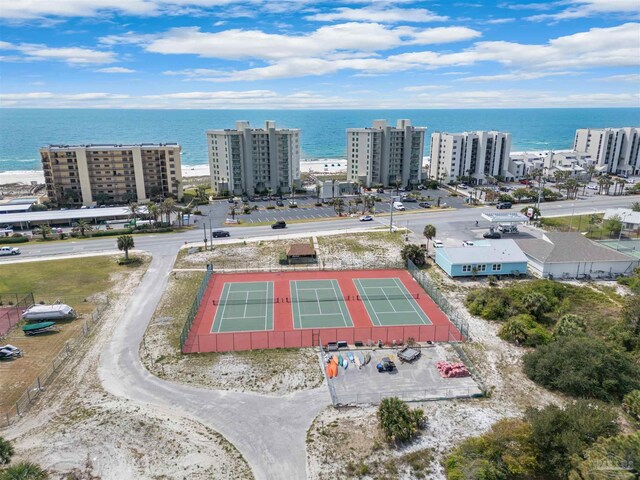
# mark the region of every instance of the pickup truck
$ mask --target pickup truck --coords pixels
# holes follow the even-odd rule
[[[5,247],[0,247],[0,256],[11,255],[16,255],[20,254],[20,249],[15,247],[3,246]]]

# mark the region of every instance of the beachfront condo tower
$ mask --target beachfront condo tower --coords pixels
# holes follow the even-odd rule
[[[431,135],[431,147],[429,177],[440,182],[449,183],[454,181],[468,183],[474,185],[482,185],[488,183],[491,178],[502,177],[509,180],[512,175],[508,172],[509,158],[511,143],[511,134],[494,131],[478,131],[474,132],[453,133],[436,132]]]
[[[269,193],[276,194],[286,193],[299,184],[300,172],[300,131],[296,129],[277,129],[274,121],[265,121],[265,128],[251,128],[248,121],[236,121],[236,129],[210,130],[206,132],[208,149],[211,184],[214,193],[218,195],[224,194],[249,195]]]
[[[370,187],[374,185],[393,186],[409,186],[421,183],[422,178],[422,164],[426,127],[412,127],[410,120],[402,119],[397,121],[396,128],[389,125],[386,120],[375,120],[372,127],[347,129],[347,178],[351,181],[360,183],[363,187]]]
[[[574,144],[574,151],[588,153],[594,159],[596,171],[600,173],[607,173],[629,175],[635,175],[640,174],[640,127],[624,127],[626,128],[577,129]]]
[[[175,143],[158,144],[131,144],[51,145],[41,148],[40,153],[49,200],[58,206],[75,206],[82,205],[140,203],[172,197],[178,199],[182,197],[181,146]]]

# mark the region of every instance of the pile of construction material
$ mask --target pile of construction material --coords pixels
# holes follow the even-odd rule
[[[440,373],[441,377],[446,378],[458,378],[470,376],[469,371],[463,363],[451,363],[444,361],[439,361],[435,364],[437,368]]]

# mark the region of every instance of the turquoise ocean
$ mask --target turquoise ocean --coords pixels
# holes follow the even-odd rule
[[[397,119],[409,118],[413,125],[428,127],[427,134],[437,131],[458,132],[476,130],[497,130],[512,133],[512,151],[539,151],[571,148],[576,128],[590,128],[640,126],[640,108],[546,109],[476,109],[454,110],[126,110],[104,109],[16,109],[2,108],[0,112],[0,170],[40,170],[38,148],[48,144],[132,143],[178,142],[183,148],[182,165],[198,165],[207,163],[207,154],[205,130],[212,129],[234,128],[236,120],[247,120],[255,127],[263,126],[265,120],[275,120],[278,127],[297,128],[301,130],[302,159],[331,158],[344,158],[346,149],[346,128],[371,126],[374,119],[386,119],[394,126]],[[430,140],[425,141],[425,155],[429,155]]]

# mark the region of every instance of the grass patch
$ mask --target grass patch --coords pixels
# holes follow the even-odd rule
[[[57,298],[80,298],[89,296],[97,292],[107,291],[111,286],[110,275],[119,270],[113,256],[95,257],[45,261],[14,264],[8,264],[0,266],[0,293],[25,292],[33,292],[36,302],[40,299],[53,300]]]
[[[604,214],[591,214],[567,216],[547,218],[541,218],[540,223],[543,228],[549,231],[570,232],[587,232],[587,237],[593,239],[610,238],[610,232],[603,228],[603,220]]]

